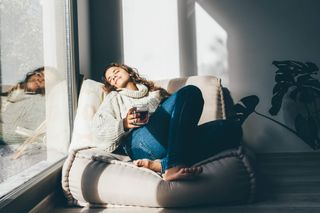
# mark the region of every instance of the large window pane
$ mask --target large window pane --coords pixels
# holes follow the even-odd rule
[[[0,81],[1,87],[0,140],[0,198],[8,192],[34,176],[65,156],[69,142],[69,134],[68,92],[66,79],[67,63],[66,26],[65,15],[66,8],[64,0],[0,0]]]

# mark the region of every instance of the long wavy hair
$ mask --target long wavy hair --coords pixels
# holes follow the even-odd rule
[[[155,91],[160,90],[160,94],[162,98],[166,98],[170,96],[171,94],[169,93],[163,88],[156,86],[154,82],[152,81],[147,80],[139,75],[138,70],[127,65],[118,63],[110,63],[104,70],[102,79],[103,77],[104,88],[106,91],[108,93],[112,91],[116,91],[117,89],[109,83],[105,77],[105,75],[108,69],[112,67],[119,67],[123,69],[127,72],[128,72],[132,81],[133,82],[137,84],[141,84],[145,85],[148,89],[150,91]]]

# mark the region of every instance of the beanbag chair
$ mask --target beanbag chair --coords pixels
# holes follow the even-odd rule
[[[92,145],[92,135],[90,123],[94,115],[105,96],[102,89],[102,84],[91,80],[85,80],[82,85],[71,143],[68,157],[63,167],[62,178],[62,187],[68,200],[69,204],[83,206],[104,206],[115,205],[155,207],[183,207],[199,205],[214,205],[246,203],[253,201],[255,192],[256,184],[255,174],[245,147],[224,151],[196,164],[203,168],[203,172],[193,181],[164,181],[160,174],[144,168],[136,167],[127,156],[109,153],[98,147]],[[225,118],[225,110],[224,99],[220,79],[210,76],[194,76],[186,78],[181,78],[158,82],[156,83],[172,93],[185,85],[192,84],[198,86],[203,93],[204,101],[204,109],[200,119],[199,124],[212,120]]]

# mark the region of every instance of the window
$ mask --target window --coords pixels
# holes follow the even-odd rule
[[[228,62],[228,58],[227,41],[228,36],[226,30],[221,27],[218,22],[213,19],[198,3],[195,3],[196,21],[197,54],[198,74],[201,75],[213,75],[218,77],[222,79],[224,86],[229,86]]]
[[[124,59],[125,63],[138,69],[139,72],[146,78],[155,80],[171,78],[179,76],[179,53],[177,7],[177,1],[169,0],[156,1],[144,0],[122,0],[123,14],[123,33]]]
[[[196,1],[180,1],[164,0],[160,1],[152,0],[122,0],[123,30],[123,42],[124,62],[127,64],[137,68],[144,77],[155,80],[172,78],[181,76],[200,75],[213,75],[221,78],[225,86],[229,86],[228,58],[227,41],[228,37],[227,33],[214,18],[209,15]]]
[[[70,137],[70,116],[72,105],[70,97],[70,73],[72,66],[70,52],[69,29],[68,20],[66,14],[68,10],[68,1],[60,0],[0,0],[0,53],[1,115],[0,131],[1,135],[0,148],[0,199],[12,190],[35,176],[66,156]]]

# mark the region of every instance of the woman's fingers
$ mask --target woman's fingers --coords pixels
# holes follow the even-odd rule
[[[126,130],[134,128],[137,128],[140,127],[134,124],[136,122],[133,120],[123,119],[124,130],[125,129]]]
[[[127,125],[126,123],[127,128],[137,128],[141,126],[135,125],[135,124],[139,122],[139,118],[140,114],[138,113],[136,113],[136,107],[135,107],[128,109],[127,118],[126,116]]]
[[[136,114],[128,114],[127,116],[129,120],[131,120],[136,118],[139,116]]]
[[[136,108],[137,107],[133,107],[129,109],[127,114],[129,115],[130,114],[135,114]]]
[[[127,120],[128,118],[129,123],[134,124],[138,122],[140,122],[140,114],[135,112],[134,112],[130,114],[130,110],[127,116]]]
[[[135,123],[131,123],[127,125],[129,126],[127,127],[132,128],[136,128],[140,127],[140,126],[133,124]]]
[[[127,118],[128,118],[128,122],[129,124],[133,124],[137,123],[137,119],[135,115],[133,113],[132,115],[128,115]]]

